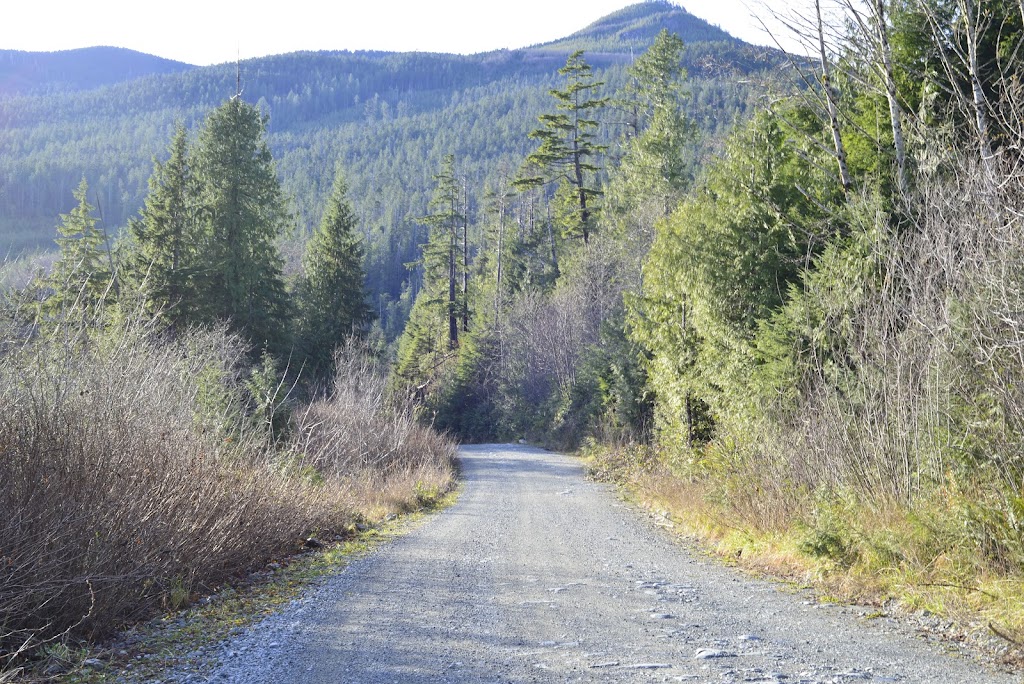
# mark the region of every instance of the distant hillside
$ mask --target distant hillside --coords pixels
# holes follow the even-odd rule
[[[183,72],[195,68],[194,66],[122,48],[108,47],[91,47],[79,49],[53,52],[27,52],[11,50],[0,50],[0,94],[9,95],[38,94],[81,91],[149,76]]]
[[[241,62],[243,97],[270,115],[270,142],[285,189],[293,199],[299,238],[286,246],[293,264],[301,248],[301,238],[320,218],[325,194],[330,190],[337,162],[343,165],[366,240],[369,286],[382,315],[390,306],[408,305],[409,272],[405,264],[415,260],[423,232],[418,219],[426,213],[435,174],[445,154],[453,153],[477,196],[501,168],[512,174],[534,143],[526,136],[537,124],[537,116],[554,106],[548,91],[560,83],[557,71],[572,48],[566,40],[540,47],[467,55],[371,52],[301,52]],[[57,87],[53,77],[50,91],[15,94],[0,91],[0,258],[35,249],[52,249],[58,215],[72,209],[72,192],[84,175],[90,185],[90,200],[102,213],[102,225],[116,235],[143,203],[154,157],[164,158],[176,121],[195,130],[209,111],[236,92],[235,64],[188,68],[126,80],[124,64],[119,70],[93,76],[105,85]],[[585,55],[611,94],[625,83],[630,46],[639,55],[662,27],[690,26],[687,54],[689,113],[707,141],[744,115],[757,95],[749,75],[767,72],[780,62],[777,54],[732,39],[701,42],[692,35],[719,37],[722,33],[665,1],[630,6],[575,35],[601,36],[601,50]],[[610,111],[602,134],[612,146],[622,131]]]

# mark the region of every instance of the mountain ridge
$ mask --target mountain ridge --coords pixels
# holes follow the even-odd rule
[[[381,319],[402,321],[387,310],[410,305],[408,263],[416,261],[422,233],[417,217],[425,216],[436,170],[447,153],[456,155],[461,171],[479,192],[499,174],[513,172],[534,144],[528,137],[540,114],[553,108],[549,92],[562,82],[557,72],[574,46],[564,41],[559,45],[463,55],[369,51],[307,51],[241,61],[242,97],[270,115],[268,139],[285,192],[292,198],[297,236],[286,256],[296,265],[304,236],[318,222],[338,164],[346,170],[353,203],[366,241],[368,286]],[[58,215],[73,208],[72,190],[85,178],[104,227],[115,236],[138,210],[146,196],[154,158],[162,159],[177,123],[195,132],[210,111],[237,92],[236,64],[221,64],[141,77],[84,90],[47,90],[26,96],[0,92],[0,255],[51,249]],[[735,41],[690,42],[683,60],[688,73],[686,113],[708,141],[743,116],[757,96],[748,74],[771,69],[781,62],[769,50]],[[690,15],[668,2],[645,2],[612,16],[612,22],[597,22],[581,32],[607,49],[585,54],[609,95],[625,85],[631,53],[639,55],[636,40],[648,45],[662,28],[671,28]],[[602,141],[613,146],[621,132],[611,116]]]
[[[723,42],[739,46],[746,43],[690,13],[683,7],[667,0],[646,0],[622,8],[563,38],[513,49],[497,49],[467,55],[439,52],[367,50],[302,50],[250,58],[239,62],[247,67],[257,66],[264,62],[305,55],[388,61],[415,56],[486,63],[512,55],[551,57],[551,53],[563,53],[583,49],[591,53],[590,61],[598,67],[626,59],[637,50],[641,50],[651,43],[658,31],[664,28],[677,35],[687,43]],[[153,76],[173,75],[193,71],[212,73],[236,66],[230,63],[197,66],[126,48],[95,46],[61,51],[36,51],[0,50],[0,95],[38,95],[59,92],[79,92]]]
[[[150,76],[171,74],[199,68],[193,65],[125,48],[106,46],[89,47],[54,51],[25,51],[0,49],[0,94],[41,94],[63,91],[81,91]]]

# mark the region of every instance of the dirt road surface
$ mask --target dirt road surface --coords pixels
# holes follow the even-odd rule
[[[280,614],[271,617],[225,647],[224,664],[208,681],[282,684],[522,682],[776,682],[780,683],[875,682],[974,684],[1019,682],[1021,678],[991,670],[912,636],[888,620],[859,618],[855,609],[817,604],[806,595],[747,577],[688,551],[602,485],[585,480],[576,460],[525,446],[481,445],[461,449],[464,489],[456,504],[349,567]]]

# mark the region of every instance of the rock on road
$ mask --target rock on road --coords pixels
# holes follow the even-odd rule
[[[1019,681],[900,632],[884,620],[864,620],[835,606],[821,606],[767,582],[757,581],[692,554],[616,498],[608,487],[585,480],[575,459],[524,446],[484,445],[460,449],[464,489],[455,505],[351,565],[280,614],[272,616],[226,646],[223,663],[209,681],[339,684],[470,682],[777,682],[786,684],[838,682],[1007,683]]]

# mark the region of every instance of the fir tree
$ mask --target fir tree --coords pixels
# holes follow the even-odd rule
[[[434,176],[437,185],[430,206],[435,212],[421,219],[430,227],[429,242],[423,246],[422,256],[418,263],[423,269],[423,286],[416,298],[407,326],[400,339],[395,375],[408,385],[422,389],[439,370],[445,359],[458,348],[460,324],[467,306],[465,294],[458,286],[460,276],[464,275],[466,251],[460,243],[460,236],[464,237],[467,223],[460,182],[455,170],[454,156],[449,154],[444,159],[440,173]]]
[[[258,347],[283,352],[288,346],[289,302],[283,279],[283,260],[276,244],[291,220],[266,139],[267,119],[259,111],[236,96],[225,102],[209,116],[200,134],[193,159],[196,179],[200,189],[199,201],[204,267],[201,277],[206,319],[227,321]]]
[[[449,154],[444,159],[441,172],[433,177],[437,184],[430,206],[435,212],[423,218],[430,228],[430,240],[424,247],[422,260],[424,268],[424,291],[431,293],[432,303],[444,312],[448,322],[448,336],[449,348],[453,349],[458,346],[459,322],[464,313],[466,303],[464,293],[459,291],[458,282],[465,268],[465,250],[460,250],[460,232],[466,229],[466,218],[460,183],[455,171],[454,156]]]
[[[362,331],[371,316],[364,289],[363,246],[356,232],[357,219],[348,198],[348,187],[343,174],[339,170],[322,222],[309,241],[303,261],[303,275],[297,287],[300,335],[309,365],[315,375],[329,375],[335,348],[348,336]]]
[[[93,216],[94,207],[87,201],[88,185],[84,177],[73,194],[78,204],[69,214],[61,215],[61,221],[57,228],[60,237],[56,239],[60,252],[60,257],[49,279],[52,293],[45,302],[45,309],[51,314],[67,315],[73,311],[83,312],[101,302],[110,288],[113,275],[104,233],[97,227],[98,219]]]
[[[681,62],[685,44],[675,35],[663,29],[651,47],[627,70],[632,78],[618,104],[628,112],[630,119],[618,172],[613,175],[606,189],[605,221],[615,227],[618,234],[629,233],[640,242],[633,252],[644,253],[653,237],[654,222],[668,215],[681,198],[683,192],[689,185],[691,168],[687,158],[687,147],[695,138],[695,128],[683,112],[684,91],[682,85],[686,72]]]
[[[130,223],[129,228],[132,239],[131,255],[128,261],[129,276],[144,294],[149,309],[163,317],[175,328],[194,320],[196,309],[206,295],[197,290],[198,247],[199,231],[197,200],[198,191],[189,158],[187,132],[183,126],[179,125],[171,142],[169,159],[165,163],[156,162],[149,183],[150,190],[139,218]]]
[[[609,98],[598,98],[594,94],[604,83],[592,80],[592,68],[583,58],[583,50],[571,54],[558,73],[565,77],[566,82],[564,90],[553,89],[548,92],[556,99],[558,112],[545,114],[539,117],[542,127],[530,132],[530,137],[539,141],[539,147],[527,157],[520,177],[515,184],[519,189],[564,182],[571,186],[578,209],[570,214],[575,218],[575,225],[565,226],[566,232],[578,231],[584,242],[588,243],[593,210],[592,199],[601,194],[592,177],[601,169],[593,160],[608,148],[596,143],[596,130],[600,123],[593,118],[595,111],[607,105]]]

